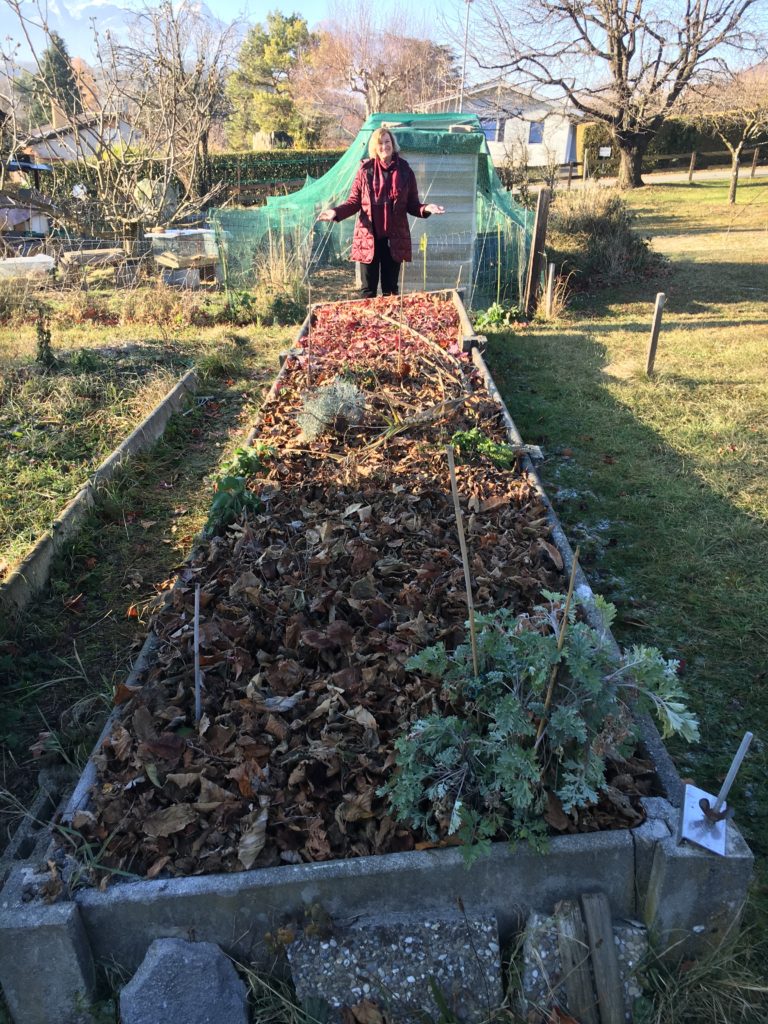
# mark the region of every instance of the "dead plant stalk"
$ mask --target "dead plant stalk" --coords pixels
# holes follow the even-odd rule
[[[446,448],[456,520],[465,580],[474,675],[478,677],[479,671],[473,596],[469,562],[457,484],[453,447],[449,444]]]

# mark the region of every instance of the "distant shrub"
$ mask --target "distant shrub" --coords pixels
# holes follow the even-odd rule
[[[548,258],[559,265],[561,274],[571,275],[571,285],[578,290],[598,284],[607,285],[652,274],[662,264],[663,258],[651,249],[649,239],[642,236],[634,228],[634,216],[619,194],[614,190],[592,186],[576,191],[557,193],[550,214],[548,234]]]
[[[31,286],[26,281],[0,280],[0,324],[7,324],[28,322],[34,320],[37,316],[40,304]]]

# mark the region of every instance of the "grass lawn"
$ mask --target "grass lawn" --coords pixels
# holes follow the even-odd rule
[[[489,363],[525,439],[545,447],[542,478],[572,542],[581,544],[584,566],[594,586],[619,607],[618,636],[621,643],[647,642],[680,659],[684,683],[702,723],[702,742],[694,748],[672,746],[681,774],[716,793],[745,729],[756,736],[732,795],[737,819],[759,860],[753,905],[763,915],[768,897],[768,803],[765,798],[768,757],[768,245],[768,184],[757,181],[742,184],[735,209],[726,206],[727,185],[719,182],[649,188],[629,196],[641,229],[670,261],[657,278],[629,287],[574,298],[567,321],[494,334],[489,341]],[[655,293],[667,295],[654,377],[644,375]]]

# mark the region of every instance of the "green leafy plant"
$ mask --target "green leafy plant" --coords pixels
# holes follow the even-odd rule
[[[498,302],[494,302],[488,309],[477,313],[474,319],[474,327],[480,329],[508,327],[519,321],[523,314],[517,305],[506,307]]]
[[[231,456],[221,464],[222,476],[234,476],[247,477],[265,472],[268,463],[275,453],[272,447],[261,441],[256,441],[252,445],[236,447]]]
[[[244,512],[257,512],[262,510],[263,506],[259,498],[247,487],[245,478],[241,476],[222,476],[214,485],[215,494],[212,502],[206,527],[209,532],[219,532],[232,523]]]
[[[218,532],[237,520],[242,513],[262,511],[263,505],[259,498],[247,487],[247,478],[264,472],[268,461],[274,454],[274,449],[261,441],[249,446],[241,446],[235,449],[230,457],[221,464],[221,475],[214,485],[215,493],[205,528],[210,532]]]
[[[303,397],[303,410],[297,415],[297,421],[307,439],[311,441],[332,430],[342,431],[350,424],[359,422],[365,406],[364,396],[360,389],[348,379],[338,377]]]
[[[381,792],[389,797],[396,818],[426,831],[432,839],[455,835],[463,842],[468,861],[489,849],[492,838],[505,833],[511,840],[539,840],[545,832],[541,815],[551,798],[557,799],[566,815],[596,802],[605,783],[604,750],[629,739],[632,729],[626,698],[639,701],[655,711],[665,737],[675,733],[690,741],[698,739],[697,718],[687,709],[677,676],[677,662],[665,659],[655,648],[636,645],[616,660],[608,630],[616,609],[598,598],[602,621],[599,630],[578,619],[571,609],[562,650],[558,650],[558,638],[566,603],[561,594],[543,592],[544,601],[529,615],[516,616],[504,609],[476,616],[479,673],[474,676],[471,649],[465,642],[450,653],[442,642],[426,649],[406,662],[410,671],[441,679],[447,713],[421,718],[396,744],[397,770]]]
[[[472,462],[483,456],[490,460],[497,468],[508,469],[514,468],[517,456],[515,452],[510,445],[494,441],[476,427],[466,431],[458,431],[451,437],[451,442],[463,461]]]

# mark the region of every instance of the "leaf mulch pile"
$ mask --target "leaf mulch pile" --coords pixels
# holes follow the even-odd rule
[[[264,505],[197,549],[153,626],[160,639],[160,653],[141,690],[117,694],[124,707],[120,722],[95,756],[98,776],[88,809],[77,812],[72,839],[103,884],[111,871],[149,877],[200,874],[408,850],[428,845],[422,837],[394,821],[379,790],[394,766],[393,743],[415,720],[439,708],[438,683],[406,671],[407,658],[441,638],[451,647],[465,638],[466,596],[445,448],[454,432],[478,427],[499,443],[507,440],[500,412],[468,358],[459,354],[457,311],[451,302],[432,295],[350,303],[329,304],[316,310],[309,338],[290,356],[260,417],[259,438],[273,449],[264,474],[247,482]],[[529,610],[543,588],[564,590],[561,557],[550,541],[545,507],[525,473],[498,469],[482,455],[456,469],[468,541],[476,609]],[[340,376],[358,385],[366,402],[353,423],[339,415],[322,436],[308,442],[296,422],[307,395]],[[194,718],[194,594],[200,584],[200,659],[203,677],[201,721]],[[582,824],[587,829],[637,824],[638,814],[626,801]],[[649,766],[623,763],[630,791],[643,793]]]

